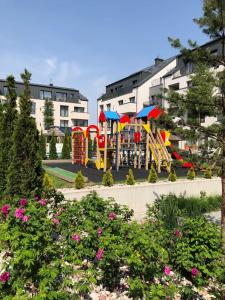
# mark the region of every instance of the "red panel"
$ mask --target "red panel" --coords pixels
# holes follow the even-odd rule
[[[97,138],[99,135],[99,128],[95,125],[89,125],[86,130],[86,135],[88,138],[89,134],[89,133],[91,129],[95,129],[96,130]]]
[[[163,140],[165,143],[166,137],[165,131],[161,131],[160,133]]]
[[[103,111],[101,111],[99,117],[99,122],[106,122],[106,117]]]
[[[141,139],[141,137],[140,132],[134,132],[134,143],[139,143]]]
[[[126,115],[122,116],[120,119],[120,123],[130,123],[131,122],[129,117]]]
[[[106,136],[102,135],[98,137],[98,144],[99,148],[104,148],[105,146],[105,137]]]
[[[157,119],[162,112],[158,107],[156,107],[151,111],[149,112],[148,116],[148,120],[151,118]]]

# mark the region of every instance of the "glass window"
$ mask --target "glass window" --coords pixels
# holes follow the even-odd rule
[[[3,94],[6,96],[8,93],[8,88],[9,87],[5,86],[3,88]]]
[[[119,105],[123,105],[123,100],[119,100],[118,103]]]
[[[88,125],[88,120],[74,119],[72,121],[74,126],[76,126],[87,127]]]
[[[137,84],[137,80],[133,80],[132,83],[134,85],[136,85]]]
[[[107,104],[106,107],[107,107],[107,111],[110,111],[111,109],[111,104]]]
[[[63,117],[68,117],[68,106],[60,106],[60,116]]]
[[[74,107],[74,112],[78,112],[83,113],[84,111],[84,107]]]
[[[40,99],[52,99],[52,92],[51,91],[47,91],[41,90],[40,93]]]
[[[60,120],[60,127],[68,127],[68,120]]]
[[[56,92],[56,101],[66,101],[67,99],[67,94],[66,93]]]
[[[104,105],[100,105],[100,111],[104,111]]]
[[[32,105],[31,114],[35,114],[36,112],[36,103],[34,102],[32,102]]]
[[[135,103],[135,97],[132,97],[128,100],[130,100],[130,103]]]

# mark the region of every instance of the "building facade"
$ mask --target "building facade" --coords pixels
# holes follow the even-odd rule
[[[151,66],[141,70],[106,86],[106,92],[102,96],[98,98],[97,102],[97,106],[98,116],[101,110],[107,111],[111,110],[116,111],[121,114],[126,114],[132,117],[138,113],[143,107],[148,106],[152,104],[157,104],[161,105],[163,99],[158,95],[162,94],[163,82],[163,76],[173,69],[176,65],[176,57],[172,57],[165,60],[158,58],[155,59],[155,63]]]
[[[49,99],[53,103],[54,115],[54,126],[62,128],[76,126],[84,127],[84,128],[88,126],[89,115],[88,108],[88,99],[79,92],[79,90],[74,89],[55,86],[52,84],[48,85],[30,84],[31,93],[32,109],[32,115],[36,120],[37,127],[39,131],[45,132],[44,117],[44,109],[45,99]],[[6,102],[7,86],[5,80],[0,80],[0,100],[3,104],[5,100]],[[18,96],[20,95],[24,88],[23,83],[19,82],[16,82],[16,89]],[[19,102],[19,97],[18,98],[18,104]]]

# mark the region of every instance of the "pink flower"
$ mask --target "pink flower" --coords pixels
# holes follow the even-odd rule
[[[46,200],[45,199],[41,199],[40,201],[39,199],[39,202],[41,206],[45,206],[46,204]]]
[[[10,278],[10,273],[9,272],[5,272],[1,274],[0,277],[0,282],[4,282],[3,283],[7,282]]]
[[[53,217],[52,222],[53,222],[58,225],[59,223],[60,225],[60,221],[58,219],[54,218]]]
[[[115,219],[116,219],[116,214],[114,212],[110,212],[109,214],[109,218],[111,221]]]
[[[76,241],[77,242],[81,241],[80,240],[80,236],[78,234],[74,234],[72,237],[72,239]]]
[[[98,250],[96,254],[96,258],[97,260],[101,260],[103,257],[104,249],[98,249]]]
[[[16,208],[15,213],[15,217],[19,219],[22,219],[25,212],[25,209],[21,208]]]
[[[36,195],[35,198],[36,202],[37,201],[39,200],[39,196]]]
[[[26,216],[26,215],[22,217],[22,221],[25,222],[27,222],[30,218],[30,216]]]
[[[180,237],[181,235],[181,234],[180,230],[176,229],[175,233],[176,237]]]
[[[192,275],[193,276],[195,277],[198,276],[199,273],[198,269],[194,267],[194,269],[193,267],[191,271]]]
[[[165,266],[164,270],[164,274],[168,276],[170,275],[171,270],[169,266]]]
[[[27,199],[23,198],[20,200],[20,206],[26,206],[27,204]]]
[[[100,226],[98,229],[98,236],[99,238],[102,234],[102,228]]]
[[[10,205],[8,204],[6,204],[2,206],[1,210],[2,212],[5,216],[6,217],[7,217],[9,213]]]

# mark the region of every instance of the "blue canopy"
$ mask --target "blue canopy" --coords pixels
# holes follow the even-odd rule
[[[117,112],[111,111],[105,111],[104,113],[107,120],[118,120],[119,122],[120,118],[120,117]]]
[[[154,104],[153,106],[149,106],[144,108],[137,114],[136,118],[141,118],[148,117],[148,114],[156,107]]]

